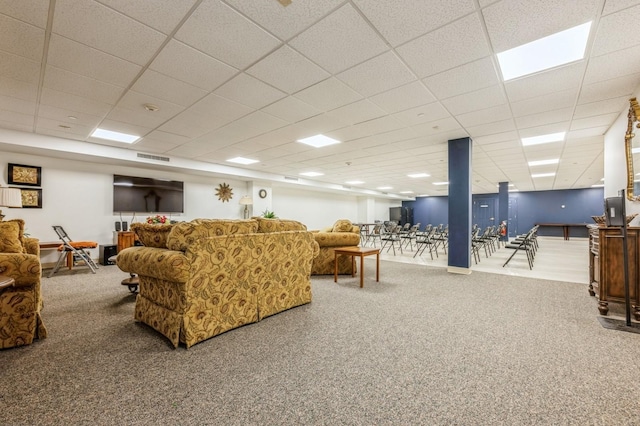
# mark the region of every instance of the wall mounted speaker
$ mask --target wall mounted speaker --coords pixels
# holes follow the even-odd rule
[[[128,229],[128,223],[125,221],[123,221],[122,224],[122,231],[127,231]]]
[[[117,221],[115,223],[115,230],[119,232],[120,230],[121,232],[121,222]]]

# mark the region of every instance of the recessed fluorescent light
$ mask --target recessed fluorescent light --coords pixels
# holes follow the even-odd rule
[[[602,184],[594,184],[592,185],[590,186],[595,188],[598,187],[603,187],[606,185]]]
[[[389,190],[394,188],[391,186],[380,186],[382,187],[377,187],[378,190]]]
[[[512,187],[515,185],[513,184],[508,184],[508,187]],[[497,184],[496,183],[496,187],[499,187],[501,185]]]
[[[413,178],[418,178],[429,177],[430,175],[426,173],[416,173],[414,174],[410,174],[406,176]]]
[[[566,132],[559,132],[557,133],[549,134],[531,137],[523,138],[521,140],[523,146],[527,146],[547,143],[563,141],[565,137]]]
[[[548,160],[542,160],[532,161],[528,162],[528,165],[531,166],[550,165],[553,164],[557,164],[559,163],[559,159],[550,159]]]
[[[348,184],[353,185],[358,185],[366,183],[364,181],[354,180],[352,181],[347,181],[344,183]]]
[[[411,194],[414,192],[412,191],[401,191],[398,193],[403,194]]]
[[[519,190],[517,189],[511,189],[507,192],[519,192]]]
[[[337,140],[320,134],[317,135],[297,140],[299,142],[318,148],[326,146],[341,143]]]
[[[450,183],[448,182],[433,182],[433,185],[447,185]]]
[[[632,148],[631,152],[633,153],[631,154],[635,154],[640,153],[640,147],[635,147],[637,148]]]
[[[91,138],[92,137],[126,143],[132,143],[140,139],[140,136],[133,135],[112,131],[98,128],[91,134]]]
[[[555,176],[555,172],[550,172],[552,173],[546,173],[532,174],[531,176],[532,178],[547,177]]]
[[[429,197],[429,194],[418,194],[420,195],[416,195],[419,197]]]
[[[250,159],[242,157],[234,157],[236,158],[227,159],[226,161],[235,163],[239,164],[248,165],[253,164],[259,162],[258,160]]]
[[[514,48],[497,54],[504,81],[509,80],[583,59],[591,27],[591,21],[586,23],[551,35]]]
[[[303,172],[299,174],[304,176],[311,177],[315,177],[324,175],[324,173],[318,172]]]

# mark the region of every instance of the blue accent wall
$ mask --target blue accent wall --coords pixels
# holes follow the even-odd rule
[[[510,233],[515,234],[525,233],[537,223],[580,223],[593,224],[592,216],[598,216],[604,214],[604,188],[588,188],[582,189],[524,192],[509,192],[509,198],[517,199],[518,213],[517,230],[510,229]],[[448,197],[443,196],[435,197],[420,197],[413,201],[403,202],[403,206],[412,207],[414,215],[414,223],[420,222],[422,227],[430,223],[434,225],[447,224],[448,218]],[[562,236],[562,228],[540,228],[539,235],[548,236]],[[571,228],[571,236],[582,237],[587,237],[586,228]],[[489,198],[494,197],[498,200],[498,193],[494,194],[476,194],[472,196],[475,201],[475,197]]]

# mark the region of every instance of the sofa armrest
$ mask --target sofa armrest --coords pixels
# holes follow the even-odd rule
[[[185,283],[189,278],[190,263],[183,252],[161,248],[136,246],[122,250],[116,257],[116,264],[122,271],[164,280]]]
[[[39,257],[33,254],[19,253],[0,253],[0,274],[15,279],[15,286],[27,286],[39,282],[41,274],[41,265]]]
[[[25,237],[24,240],[24,245],[26,252],[26,253],[38,256],[39,258],[40,254],[40,251],[39,240],[35,238]]]
[[[321,248],[324,247],[334,247],[357,246],[360,242],[360,237],[359,233],[349,232],[318,232],[313,234],[314,238]]]

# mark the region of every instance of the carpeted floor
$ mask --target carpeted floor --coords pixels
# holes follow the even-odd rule
[[[640,335],[605,329],[598,323],[596,301],[588,295],[586,285],[474,272],[469,276],[448,274],[444,269],[381,261],[381,283],[373,281],[375,261],[367,258],[365,287],[360,290],[357,277],[341,277],[337,285],[330,276],[313,278],[313,302],[216,337],[188,349],[173,349],[164,337],[133,320],[134,297],[119,281],[127,276],[114,266],[100,268],[96,276],[79,269],[42,280],[46,305],[43,315],[51,337],[30,346],[0,351],[0,424],[5,425],[156,425],[455,425],[640,425],[640,397],[637,384],[640,377]]]

